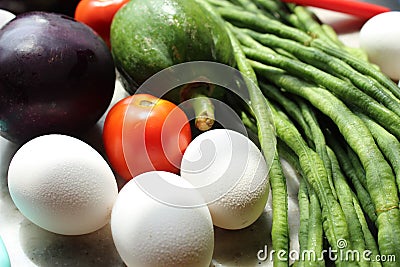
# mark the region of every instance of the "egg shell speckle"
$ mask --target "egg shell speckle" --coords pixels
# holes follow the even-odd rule
[[[160,202],[142,190],[139,184],[141,179],[152,179],[153,175],[157,173],[173,183],[188,186],[188,182],[175,174],[164,172],[147,172],[136,177],[125,185],[120,192],[113,209],[111,223],[112,235],[118,251],[125,263],[129,266],[149,266],[153,267],[160,266],[201,266],[205,267],[210,266],[214,245],[213,227],[210,214],[206,205],[195,207],[179,207]]]
[[[223,129],[215,129],[203,133],[195,138],[189,145],[184,154],[181,166],[181,176],[188,181],[198,187],[208,204],[214,225],[221,228],[233,230],[242,229],[250,225],[256,221],[262,213],[266,204],[270,189],[268,175],[268,167],[262,154],[255,144],[247,137],[235,131]],[[207,196],[214,196],[208,200]],[[198,167],[203,165],[203,169]]]
[[[89,233],[99,229],[109,222],[112,208],[118,193],[115,177],[107,163],[96,150],[80,140],[67,136],[54,134],[42,136],[29,141],[20,148],[14,156],[10,164],[8,174],[8,182],[10,194],[16,206],[26,218],[46,230],[60,234],[71,235],[76,235]]]

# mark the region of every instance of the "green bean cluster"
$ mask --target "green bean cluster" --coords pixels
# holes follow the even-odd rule
[[[307,8],[274,0],[199,0],[208,6],[209,10],[224,20],[235,53],[237,68],[257,86],[248,86],[251,110],[242,116],[249,129],[257,132],[262,149],[266,149],[267,135],[276,134],[278,140],[277,149],[270,173],[273,211],[272,240],[274,250],[289,250],[289,236],[286,182],[279,159],[284,158],[291,162],[301,176],[298,196],[300,212],[300,229],[298,234],[300,247],[300,252],[312,250],[318,255],[328,247],[339,251],[343,249],[357,251],[359,256],[370,250],[370,260],[363,258],[353,259],[337,257],[333,263],[338,266],[400,266],[400,216],[399,203],[400,181],[400,88],[374,65],[370,63],[362,50],[349,47],[342,43],[332,28],[324,24]],[[316,257],[312,259],[302,258],[295,262],[295,266],[326,266],[331,259]],[[373,260],[380,256],[393,256],[391,261],[381,262]],[[289,266],[290,262],[274,259],[274,266]],[[272,110],[272,119],[265,115],[264,109]],[[346,240],[346,248],[339,246],[341,240]]]

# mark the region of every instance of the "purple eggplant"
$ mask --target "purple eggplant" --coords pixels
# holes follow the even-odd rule
[[[68,16],[54,13],[40,12],[27,12],[19,15],[0,30],[0,135],[13,142],[23,142],[40,135],[51,133],[78,135],[93,126],[105,112],[111,101],[115,86],[115,68],[111,53],[107,46],[103,41],[92,29]]]

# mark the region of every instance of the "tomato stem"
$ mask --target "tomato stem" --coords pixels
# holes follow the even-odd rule
[[[155,105],[155,103],[151,101],[147,100],[141,100],[140,103],[141,106],[151,107]]]

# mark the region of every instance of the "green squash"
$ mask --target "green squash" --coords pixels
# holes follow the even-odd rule
[[[127,81],[129,85],[126,90],[131,93],[151,76],[162,70],[175,64],[192,61],[210,61],[222,63],[232,66],[234,62],[234,56],[228,35],[222,21],[216,19],[199,3],[194,0],[131,0],[116,13],[111,26],[111,44],[113,57],[118,70]]]

